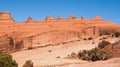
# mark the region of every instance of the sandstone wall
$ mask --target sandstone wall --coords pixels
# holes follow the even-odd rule
[[[32,36],[28,37],[30,38],[25,38],[24,41],[24,46],[27,47],[31,47],[31,46],[33,47],[44,46],[50,44],[55,44],[68,41],[69,40],[76,37],[79,37],[79,33],[74,31],[67,31],[57,30],[53,30],[55,31],[50,31],[39,34]],[[32,45],[30,46],[29,46],[27,45]]]
[[[58,17],[56,20],[53,16],[47,16],[45,20],[33,20],[30,16],[26,21],[18,23],[14,21],[14,20],[11,16],[9,12],[0,12],[0,34],[7,34],[10,38],[11,36],[14,42],[14,47],[13,45],[12,49],[20,49],[20,50],[24,48],[25,49],[27,49],[29,47],[43,46],[47,44],[53,44],[67,41],[71,39],[83,37],[97,37],[101,32],[108,31],[110,32],[112,28],[113,31],[120,31],[120,26],[112,22],[103,20],[100,16],[96,16],[96,17],[90,19],[86,19],[84,16],[80,18],[76,18],[75,15],[72,15],[68,18],[63,18],[59,16]],[[10,45],[9,41],[6,37],[6,39],[2,39],[0,43],[3,46],[0,46],[1,48],[6,47],[4,48],[9,48],[4,46],[9,45]]]
[[[91,37],[95,36],[93,37],[97,37],[99,35],[99,31],[100,32],[98,27],[92,26],[93,27],[89,27],[83,30],[82,31],[82,35],[81,36]]]
[[[65,30],[58,30],[50,31],[35,35],[31,36],[29,36],[29,37],[24,39],[23,42],[24,40],[24,47],[25,49],[29,47],[37,47],[49,45],[58,44],[60,43],[69,41],[74,39],[75,38],[80,38],[84,36],[85,37],[94,37],[99,35],[98,32],[99,34],[99,29],[95,27],[91,27],[89,28],[84,30],[85,32],[86,33],[73,31]]]

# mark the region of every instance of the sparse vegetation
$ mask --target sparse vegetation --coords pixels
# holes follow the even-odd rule
[[[81,41],[79,40],[81,39],[77,40],[75,41]]]
[[[110,44],[110,42],[103,40],[103,41],[98,43],[98,48],[100,48],[100,49],[105,47],[106,46]]]
[[[118,32],[117,32],[113,35],[116,37],[120,37],[120,33]]]
[[[28,50],[32,50],[34,48],[32,47],[28,47]]]
[[[63,45],[69,43],[67,42],[63,42]]]
[[[93,38],[91,37],[89,37],[88,40],[93,40]]]
[[[95,42],[92,42],[92,44],[95,44]]]
[[[58,42],[56,45],[60,45]]]
[[[84,40],[87,40],[85,37]]]
[[[18,65],[15,60],[12,60],[12,55],[8,54],[0,54],[0,67],[18,67]]]
[[[24,67],[33,67],[33,62],[31,60],[27,60],[23,66]]]
[[[112,34],[111,37],[114,37],[114,34]]]
[[[102,38],[98,39],[101,40],[102,40]]]
[[[60,56],[55,57],[58,58],[60,58]]]
[[[112,33],[108,31],[107,32],[106,30],[105,35],[110,35]]]
[[[106,60],[110,58],[111,57],[109,53],[106,51],[100,50],[111,43],[107,41],[102,40],[104,41],[100,42],[99,41],[98,47],[95,48],[91,50],[84,50],[79,52],[78,54],[78,58],[83,60],[92,61],[102,60]]]
[[[101,51],[97,48],[95,48],[91,50],[86,51],[88,50],[86,50],[80,51],[78,54],[78,58],[83,60],[92,61],[102,60],[106,60],[110,58],[110,57],[109,53],[105,52],[106,51]]]
[[[68,54],[67,56],[69,57],[71,55]]]
[[[98,32],[100,32],[99,35],[100,36],[106,35],[110,35],[114,33],[115,31],[111,29],[110,31],[110,29],[106,29],[102,30],[102,29]]]
[[[107,37],[103,37],[102,39],[107,39]]]
[[[52,52],[52,50],[48,50],[48,52]]]
[[[68,42],[71,42],[69,43],[75,42],[73,40]]]
[[[74,52],[73,52],[71,53],[71,57],[73,57],[77,54]]]
[[[100,34],[99,32],[99,36],[102,36],[101,32]]]

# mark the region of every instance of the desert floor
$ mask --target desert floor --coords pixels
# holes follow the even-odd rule
[[[100,39],[101,37],[97,38],[94,38],[94,40],[82,40],[82,39],[79,41],[76,40],[76,41],[64,44],[57,45],[44,47],[40,48],[38,48],[30,50],[26,50],[13,53],[12,54],[13,57],[19,65],[19,67],[22,67],[26,60],[32,60],[32,63],[33,61],[35,67],[120,67],[120,58],[114,58],[104,61],[90,62],[77,59],[67,59],[63,58],[66,57],[72,53],[73,52],[77,53],[81,50],[89,50],[97,46],[98,42],[100,42]],[[108,39],[105,39],[113,43],[114,42],[119,39],[109,37]],[[91,43],[96,42],[93,44]]]

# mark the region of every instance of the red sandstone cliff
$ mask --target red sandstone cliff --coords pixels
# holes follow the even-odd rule
[[[39,46],[48,44],[52,44],[61,42],[68,41],[70,39],[75,38],[79,38],[84,36],[85,37],[89,37],[93,36],[95,37],[101,34],[102,35],[106,34],[103,32],[108,32],[109,34],[113,33],[117,31],[120,31],[120,26],[109,21],[104,20],[99,16],[97,16],[91,19],[85,19],[85,17],[77,18],[73,15],[71,15],[69,19],[63,18],[59,16],[58,17],[57,19],[53,19],[55,18],[51,16],[47,16],[46,18],[47,19],[43,21],[39,20],[41,21],[34,20],[30,17],[25,21],[20,23],[16,23],[11,16],[10,13],[6,12],[0,12],[0,34],[6,34],[14,40],[14,48],[26,48],[34,46]],[[22,44],[20,43],[23,42]],[[19,43],[21,44],[18,44]]]

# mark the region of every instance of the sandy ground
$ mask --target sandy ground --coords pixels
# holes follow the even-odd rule
[[[61,66],[58,67],[120,67],[120,58],[114,58],[104,61],[91,62],[85,63],[73,64],[69,64]]]
[[[14,53],[12,53],[13,57],[17,62],[19,65],[19,67],[22,67],[26,60],[32,60],[34,64],[35,67],[42,67],[40,66],[45,67],[45,66],[50,67],[60,67],[58,66],[63,67],[80,67],[78,66],[85,67],[91,67],[89,66],[94,67],[92,66],[97,67],[98,67],[98,64],[100,64],[100,66],[99,67],[120,67],[120,66],[115,66],[117,63],[117,65],[120,64],[120,61],[115,62],[111,63],[107,63],[111,61],[108,60],[106,63],[106,61],[90,62],[92,63],[85,61],[81,60],[69,59],[64,59],[65,56],[66,58],[66,56],[71,54],[73,52],[77,53],[81,50],[88,50],[93,48],[96,47],[98,42],[99,42],[99,38],[95,38],[97,39],[86,41],[83,40],[79,41],[73,42],[63,45],[64,44],[53,46],[49,46],[47,47],[34,49],[30,50],[22,51]],[[111,38],[107,39],[112,42],[116,41],[118,39]],[[92,42],[95,42],[95,44],[92,44]],[[115,60],[120,60],[119,58]],[[51,50],[51,52],[48,51]],[[59,57],[61,58],[56,58]]]

